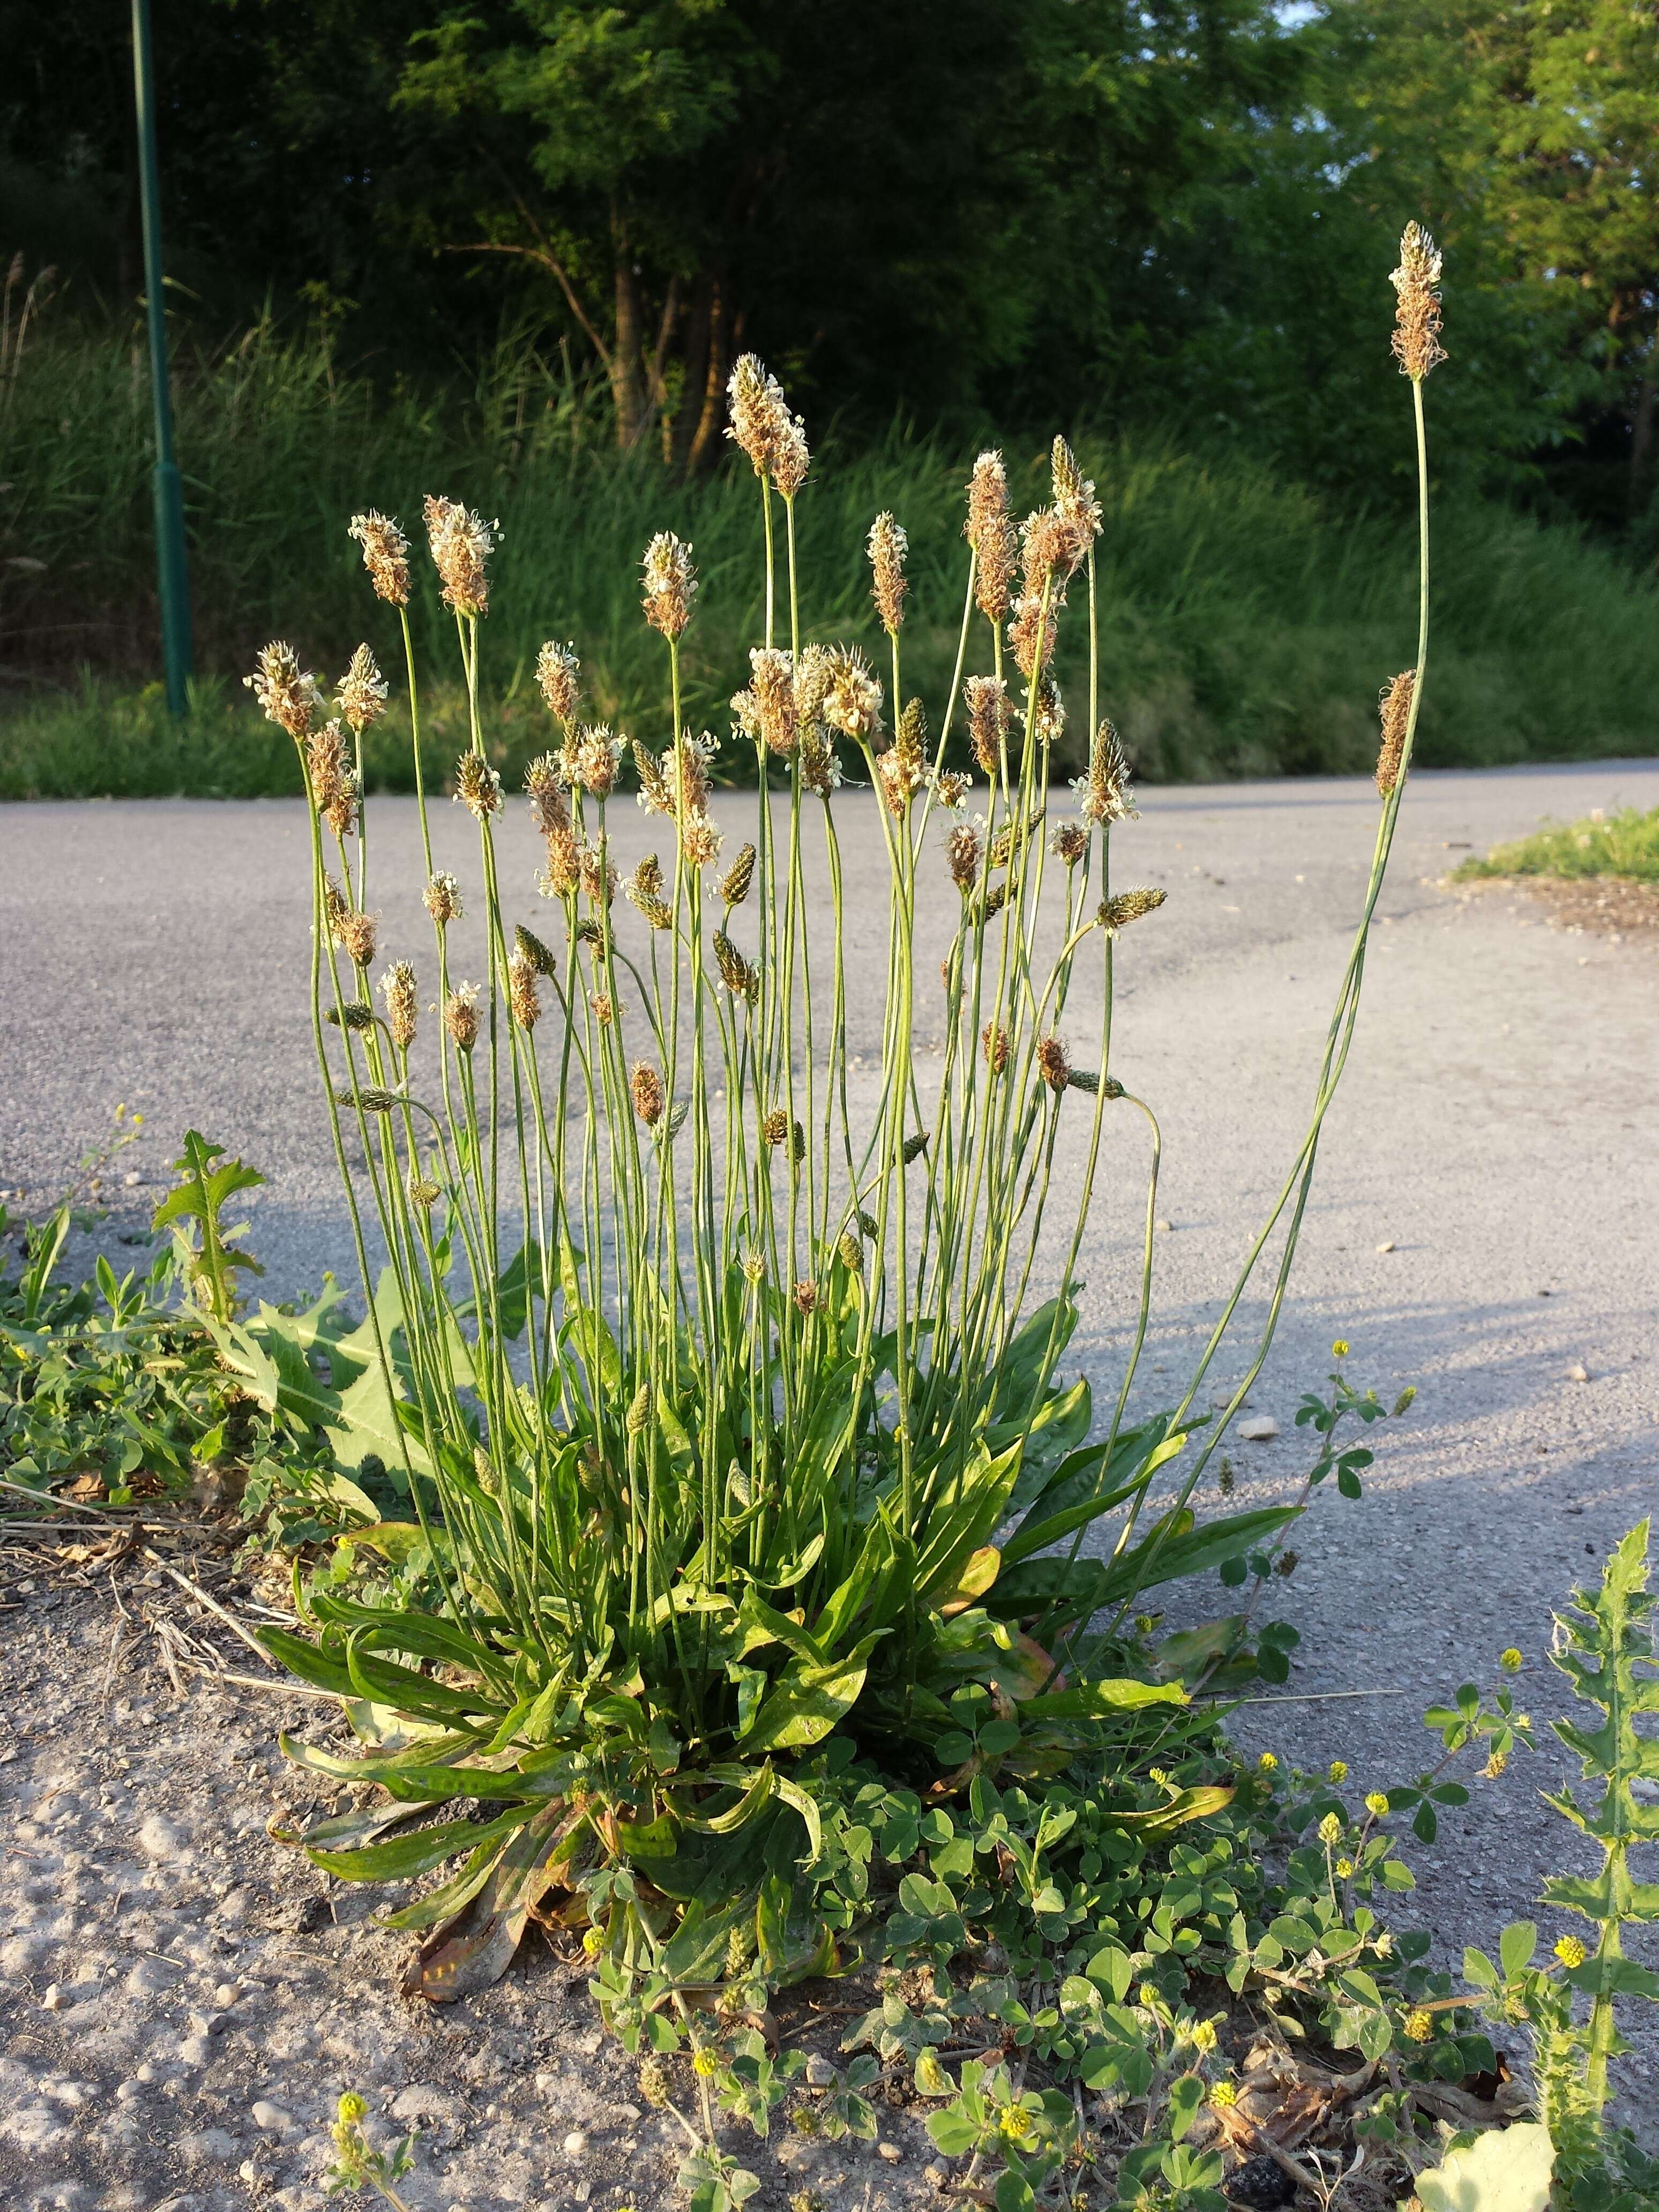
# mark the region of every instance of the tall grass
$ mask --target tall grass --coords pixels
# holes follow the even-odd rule
[[[197,719],[178,732],[137,678],[155,665],[148,394],[141,353],[124,335],[38,323],[0,404],[0,627],[14,703],[0,720],[0,796],[292,792],[294,764],[226,678],[273,632],[287,633],[327,671],[350,652],[351,550],[340,526],[366,496],[410,520],[424,491],[441,490],[499,520],[510,556],[489,622],[494,741],[514,771],[534,742],[528,679],[538,645],[553,632],[578,642],[597,709],[629,728],[653,711],[656,677],[632,605],[638,550],[659,526],[696,542],[710,611],[685,657],[687,714],[722,728],[725,675],[757,623],[748,489],[736,470],[690,484],[671,482],[653,451],[619,459],[592,398],[532,344],[516,338],[435,394],[343,374],[324,345],[286,338],[268,321],[220,349],[180,344],[175,397],[191,535],[191,582],[203,687]],[[1200,456],[1146,441],[1084,434],[1078,442],[1105,508],[1099,575],[1103,690],[1143,776],[1151,780],[1353,771],[1368,763],[1377,682],[1400,663],[1413,617],[1397,508],[1346,511],[1240,453]],[[1659,593],[1576,533],[1474,501],[1445,510],[1441,532],[1447,639],[1419,743],[1426,764],[1478,764],[1651,750],[1659,687]],[[872,514],[890,507],[917,543],[909,659],[920,681],[935,687],[948,676],[957,619],[948,562],[969,450],[896,427],[878,447],[824,453],[832,466],[801,535],[800,588],[844,634],[873,635],[856,557]],[[371,781],[408,787],[407,728],[370,752]],[[410,611],[422,653],[442,651],[442,611],[428,582]],[[1016,501],[1040,496],[1046,450],[1009,452]],[[452,758],[463,717],[458,693],[434,738]],[[1061,647],[1060,681],[1073,699],[1082,673],[1072,640]],[[1079,765],[1079,720],[1056,750],[1058,766]]]

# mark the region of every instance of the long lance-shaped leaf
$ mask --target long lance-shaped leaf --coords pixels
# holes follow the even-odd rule
[[[407,1879],[429,1870],[463,1850],[506,1838],[536,1814],[536,1805],[520,1803],[486,1825],[465,1820],[446,1821],[384,1844],[341,1850],[306,1847],[307,1855],[319,1868],[344,1880],[383,1881]]]

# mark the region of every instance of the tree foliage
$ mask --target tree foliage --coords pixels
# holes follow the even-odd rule
[[[1258,0],[911,0],[902,9],[832,0],[314,0],[301,9],[270,0],[155,0],[167,217],[179,303],[244,316],[264,298],[310,313],[353,362],[451,368],[514,319],[608,382],[619,442],[656,441],[678,468],[705,465],[720,450],[719,390],[738,349],[762,349],[806,400],[826,397],[872,424],[893,415],[1172,421],[1187,434],[1245,441],[1327,483],[1369,491],[1397,461],[1382,301],[1367,274],[1410,213],[1442,236],[1455,307],[1445,465],[1487,484],[1578,483],[1581,508],[1624,523],[1650,500],[1659,296],[1659,222],[1647,160],[1659,125],[1659,11],[1651,0],[1322,0],[1298,21]],[[125,12],[117,0],[46,12],[0,0],[0,43],[20,58],[0,109],[0,170],[22,246],[86,272],[124,307],[139,286]]]

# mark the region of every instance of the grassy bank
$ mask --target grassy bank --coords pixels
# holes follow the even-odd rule
[[[704,586],[687,654],[690,714],[719,730],[757,622],[761,574],[747,470],[673,484],[650,453],[619,461],[584,395],[527,347],[505,348],[468,383],[435,397],[340,377],[325,355],[256,330],[234,347],[180,362],[177,436],[189,497],[200,687],[196,715],[174,730],[141,675],[155,655],[147,389],[128,343],[61,328],[30,343],[0,420],[0,623],[14,703],[0,702],[0,796],[280,792],[295,787],[285,742],[258,719],[236,680],[265,636],[289,634],[319,672],[336,674],[360,635],[395,666],[395,633],[365,585],[344,523],[371,503],[414,523],[424,489],[442,489],[499,518],[510,549],[487,628],[486,675],[507,765],[543,741],[531,665],[544,636],[574,639],[597,710],[639,734],[661,738],[660,665],[632,588],[640,550],[653,531],[671,527],[694,543]],[[1079,445],[1101,485],[1103,695],[1149,780],[1343,771],[1370,764],[1377,686],[1409,657],[1415,621],[1404,490],[1363,512],[1345,511],[1249,459],[1084,434]],[[1441,644],[1425,695],[1419,757],[1431,764],[1476,764],[1650,750],[1659,742],[1659,595],[1601,549],[1494,505],[1443,509],[1436,548]],[[896,431],[878,449],[844,450],[825,436],[801,508],[802,592],[817,635],[876,639],[857,555],[872,515],[890,506],[909,531],[915,556],[907,674],[933,697],[947,678],[959,618],[961,490],[972,451]],[[1047,457],[1036,436],[1008,447],[1016,499],[1036,499]],[[1079,711],[1070,737],[1081,744],[1081,625],[1061,628],[1060,680]],[[406,777],[405,743],[392,722],[369,763],[374,780],[395,787]],[[427,587],[414,611],[426,645],[445,646],[437,595]],[[431,735],[434,773],[452,756],[453,703],[441,700]]]
[[[1528,837],[1493,848],[1484,859],[1470,859],[1455,872],[1464,878],[1528,877],[1552,878],[1571,882],[1607,877],[1659,885],[1659,811],[1625,808],[1609,817],[1600,811],[1571,823],[1553,825]]]

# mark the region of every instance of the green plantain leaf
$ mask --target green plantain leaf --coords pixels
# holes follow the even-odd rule
[[[785,1668],[760,1708],[744,1744],[746,1753],[803,1748],[823,1739],[854,1705],[864,1686],[869,1656],[884,1632],[867,1636],[842,1657],[817,1664],[797,1657]]]

